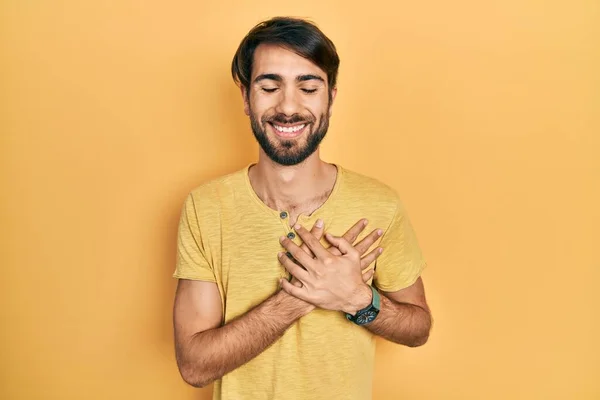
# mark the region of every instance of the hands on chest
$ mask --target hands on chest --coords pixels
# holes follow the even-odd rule
[[[297,224],[293,227],[304,243],[300,247],[284,235],[279,241],[292,257],[283,252],[278,254],[279,261],[292,276],[291,281],[280,279],[280,284],[285,292],[308,303],[314,307],[354,314],[359,310],[367,306],[371,301],[372,292],[367,283],[374,274],[374,269],[368,269],[384,250],[380,247],[376,248],[365,255],[367,251],[380,237],[383,233],[381,229],[375,229],[358,243],[354,243],[360,234],[366,228],[368,221],[360,220],[342,236],[337,237],[325,232],[325,238],[332,245],[326,248],[319,242],[324,232],[324,223],[318,220],[310,231]]]

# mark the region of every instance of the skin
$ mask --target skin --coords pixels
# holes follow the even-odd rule
[[[361,277],[361,262],[359,252],[344,238],[326,234],[326,239],[342,253],[340,255],[334,254],[324,248],[314,236],[298,224],[294,229],[315,256],[315,259],[286,237],[280,239],[283,246],[293,255],[297,263],[292,262],[283,252],[279,254],[280,262],[297,280],[300,284],[294,285],[284,280],[281,281],[283,290],[297,298],[321,308],[344,312],[354,315],[359,310],[368,306],[372,300],[372,293],[370,288]],[[382,293],[380,313],[374,321],[364,326],[372,332],[388,340],[412,347],[420,346],[427,341],[431,325],[430,311],[426,302],[422,280],[420,277],[414,284],[407,288],[393,293]]]
[[[259,305],[245,314],[223,325],[220,295],[216,284],[211,282],[180,280],[177,289],[174,308],[174,326],[177,363],[183,379],[189,384],[196,387],[203,387],[249,361],[258,355],[274,342],[296,321],[313,310],[315,306],[296,298],[283,291],[279,291]],[[382,252],[380,247],[362,257],[363,279],[366,283],[373,275],[373,270],[368,268]],[[381,235],[381,230],[376,229],[354,246],[362,256]],[[350,242],[354,242],[367,225],[365,220],[360,220],[343,235]],[[314,237],[320,237],[323,231],[316,223],[311,232]],[[330,247],[331,254],[340,254],[338,249]],[[304,252],[310,255],[310,251],[306,246]]]
[[[372,291],[366,283],[374,273],[369,267],[381,253],[381,247],[365,255],[365,251],[381,236],[381,229],[375,229],[359,243],[353,243],[367,224],[360,220],[341,237],[325,236],[331,246],[325,248],[317,241],[324,234],[321,220],[310,231],[300,226],[294,229],[304,242],[300,248],[284,236],[280,242],[293,255],[294,261],[284,254],[274,255],[294,277],[291,281],[281,280],[282,289],[245,314],[223,325],[220,294],[215,283],[180,279],[177,289],[173,313],[177,362],[183,379],[193,386],[202,387],[251,360],[273,343],[296,321],[317,307],[354,314],[372,302]],[[250,86],[242,89],[245,112],[250,118],[254,134],[261,144],[258,162],[248,171],[251,185],[261,200],[272,209],[288,210],[291,226],[301,214],[310,214],[325,201],[336,181],[337,168],[320,160],[318,145],[312,152],[314,141],[325,134],[337,90],[328,88],[326,73],[310,61],[278,46],[262,45],[256,48]],[[389,340],[410,346],[419,346],[427,341],[431,324],[430,313],[426,303],[422,281],[420,277],[412,286],[392,293],[381,292],[381,310],[376,320],[364,327]],[[290,127],[303,123],[307,125],[301,135],[293,138],[278,136],[273,124]],[[302,160],[294,165],[285,165],[277,160],[286,162]]]

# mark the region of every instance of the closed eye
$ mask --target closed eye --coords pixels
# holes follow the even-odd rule
[[[317,91],[316,87],[315,89],[308,89],[302,88],[304,89],[301,89],[304,93],[309,94],[315,93]]]
[[[278,89],[276,88],[262,88],[263,91],[267,93],[272,93],[276,91]]]

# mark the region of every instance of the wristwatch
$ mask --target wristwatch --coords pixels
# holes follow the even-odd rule
[[[346,316],[348,320],[353,322],[358,325],[364,325],[369,323],[373,321],[377,316],[380,310],[380,296],[377,290],[372,286],[370,286],[373,295],[371,304],[364,308],[360,310],[354,315],[346,313]]]

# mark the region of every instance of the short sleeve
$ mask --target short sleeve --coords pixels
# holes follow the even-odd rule
[[[384,250],[376,262],[376,268],[374,278],[374,285],[381,290],[389,292],[394,292],[410,286],[418,279],[426,265],[414,231],[409,219],[401,202],[398,200],[396,211],[388,228],[384,233],[381,240],[380,245]]]
[[[186,198],[180,217],[177,240],[177,249],[176,268],[173,278],[208,281],[213,282],[216,281],[212,266],[208,260],[205,246],[199,224],[197,212],[192,194]]]

